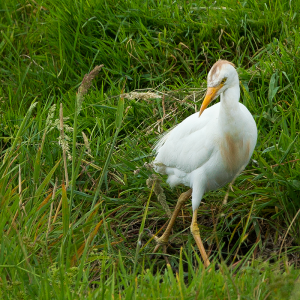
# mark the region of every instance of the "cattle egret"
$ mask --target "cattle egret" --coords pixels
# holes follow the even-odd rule
[[[199,112],[191,115],[161,138],[155,147],[156,157],[154,161],[154,168],[157,173],[169,175],[167,181],[171,187],[181,184],[191,188],[179,197],[173,214],[166,230],[160,238],[156,238],[157,245],[153,251],[155,253],[162,244],[163,252],[166,253],[166,246],[173,226],[182,206],[191,195],[193,213],[191,227],[191,232],[201,253],[206,268],[210,263],[202,242],[197,221],[197,211],[204,193],[220,188],[233,180],[247,165],[255,148],[257,137],[257,129],[256,124],[250,112],[243,104],[239,103],[240,94],[239,79],[238,75],[233,64],[225,60],[218,60],[208,73],[206,95]],[[206,107],[220,95],[220,102],[208,108]]]

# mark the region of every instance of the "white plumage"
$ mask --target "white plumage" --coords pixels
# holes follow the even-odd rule
[[[154,162],[155,170],[160,173],[168,175],[168,182],[171,187],[181,184],[193,188],[192,199],[193,209],[198,208],[204,193],[208,191],[217,189],[232,181],[236,175],[242,171],[248,163],[255,147],[257,136],[257,131],[255,122],[252,116],[248,110],[243,104],[239,103],[240,92],[238,75],[234,67],[229,63],[225,61],[218,61],[213,68],[218,68],[213,75],[208,74],[208,87],[214,87],[220,84],[222,78],[227,78],[225,84],[217,93],[214,99],[220,94],[222,98],[220,102],[204,110],[202,114],[195,113],[187,118],[164,136],[158,143],[155,148],[157,155]]]
[[[208,90],[199,113],[191,115],[162,137],[155,147],[156,155],[154,167],[157,172],[168,175],[168,182],[171,187],[182,184],[191,188],[192,192],[193,222],[191,227],[193,235],[197,235],[197,211],[204,193],[217,189],[232,181],[245,167],[248,163],[255,147],[257,138],[257,130],[255,122],[251,114],[245,106],[239,102],[240,92],[238,75],[232,63],[224,60],[218,60],[209,72],[207,82]],[[166,243],[169,233],[157,240],[160,245]],[[206,109],[209,103],[220,96],[220,102]],[[209,266],[209,259],[203,254],[204,263]],[[202,243],[198,244],[196,237],[195,239],[200,250]],[[172,227],[175,219],[170,221]]]

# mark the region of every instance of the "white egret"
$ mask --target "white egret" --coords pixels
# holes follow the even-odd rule
[[[210,263],[202,242],[197,221],[197,211],[204,193],[220,188],[233,180],[247,165],[255,148],[257,137],[257,129],[256,124],[251,114],[243,104],[239,103],[240,91],[238,75],[233,64],[225,60],[218,60],[208,73],[207,84],[207,92],[199,113],[194,113],[161,138],[155,147],[156,155],[154,162],[154,168],[156,172],[168,175],[168,182],[171,187],[181,184],[192,188],[180,196],[167,228],[163,235],[156,239],[157,245],[153,252],[156,252],[160,245],[163,245],[163,251],[166,252],[166,245],[176,218],[182,206],[187,199],[192,195],[192,204],[193,214],[191,226],[191,232],[201,253],[206,268]],[[206,107],[215,99],[220,95],[220,102],[208,108]]]

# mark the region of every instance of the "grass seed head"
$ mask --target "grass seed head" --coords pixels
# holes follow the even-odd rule
[[[77,102],[77,113],[78,115],[81,110],[82,104],[84,100],[84,97],[90,87],[92,83],[92,81],[97,75],[101,69],[104,65],[102,64],[103,65],[96,66],[90,73],[86,74],[85,75],[80,86],[79,85],[77,96],[76,98]]]

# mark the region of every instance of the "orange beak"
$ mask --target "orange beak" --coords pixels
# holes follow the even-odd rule
[[[209,87],[207,90],[207,92],[200,109],[199,116],[200,117],[203,112],[214,98],[217,93],[223,86],[223,84],[218,85],[220,86],[214,87]]]

